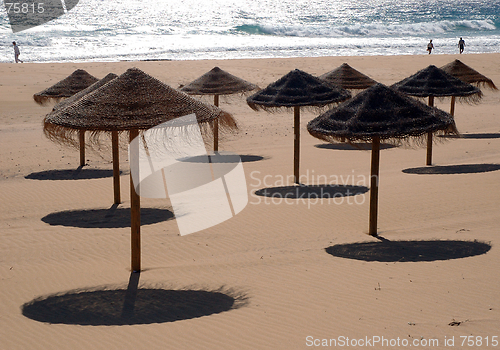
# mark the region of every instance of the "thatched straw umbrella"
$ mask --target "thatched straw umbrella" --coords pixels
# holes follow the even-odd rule
[[[54,106],[54,110],[59,110],[65,108],[81,98],[87,94],[97,89],[111,80],[117,77],[117,75],[113,73],[109,73],[107,76],[86,88],[58,103]],[[81,129],[79,135],[80,161],[80,165],[82,168],[85,164],[85,129]],[[115,203],[119,203],[120,201],[118,197],[117,201],[115,198]],[[115,145],[113,143],[113,148]],[[119,190],[118,195],[119,197]],[[112,153],[115,154],[115,152]]]
[[[89,93],[94,91],[115,78],[119,75],[112,73],[108,73],[105,77],[101,79],[84,89],[65,99],[54,105],[53,109],[58,110],[65,108],[72,104]]]
[[[495,91],[498,90],[493,81],[457,59],[442,67],[441,68],[442,70],[455,77],[467,83],[472,84],[478,87],[478,88],[485,87]],[[455,96],[452,96],[451,101],[450,114],[454,116],[455,102]]]
[[[458,97],[462,100],[469,102],[478,102],[482,96],[480,89],[470,84],[464,82],[452,76],[432,64],[426,68],[419,71],[413,75],[398,82],[392,85],[393,88],[408,95],[423,98],[428,97],[428,102],[429,106],[434,106],[434,97],[446,97],[453,96]],[[426,165],[432,165],[432,132],[429,131],[427,141],[427,152]]]
[[[219,96],[243,93],[258,89],[258,86],[235,76],[217,67],[214,68],[180,89],[190,95],[214,95],[214,105],[218,107],[219,105]],[[214,151],[218,152],[218,124],[216,119],[213,124],[214,146]]]
[[[346,63],[343,63],[342,65],[335,69],[320,76],[319,78],[348,90],[363,90],[368,88],[378,83],[366,75],[358,71],[350,66]],[[345,140],[341,139],[341,142],[345,142]]]
[[[100,80],[81,69],[76,70],[69,76],[50,87],[40,92],[33,95],[35,102],[41,105],[47,104],[50,101],[58,102],[64,99],[71,97],[99,81]],[[80,166],[85,166],[85,132],[83,129],[80,133]]]
[[[208,125],[218,118],[221,126],[228,128],[235,127],[234,119],[227,113],[214,106],[194,99],[182,92],[176,90],[136,68],[128,70],[123,74],[63,109],[54,111],[47,116],[44,121],[44,131],[50,138],[72,145],[82,129],[92,132],[95,140],[101,135],[111,133],[117,135],[121,132],[128,132],[130,141],[139,135],[140,130],[145,130],[170,120],[194,113],[200,125]],[[132,271],[140,271],[140,199],[134,188],[132,178],[130,176],[132,255]],[[130,163],[136,160],[130,159]]]
[[[295,69],[276,81],[270,84],[264,89],[247,98],[247,102],[250,107],[255,110],[263,109],[272,111],[283,107],[294,109],[294,180],[297,184],[299,180],[300,138],[300,107],[314,107],[319,108],[344,101],[351,97],[350,92],[342,88],[334,86],[301,70]]]
[[[335,69],[320,76],[319,78],[348,90],[363,90],[368,88],[378,83],[366,75],[356,70],[346,63],[343,63],[342,65]]]
[[[73,96],[76,93],[90,86],[99,80],[84,70],[78,69],[69,76],[50,87],[33,95],[34,101],[39,104],[43,105],[51,101],[56,101]]]
[[[452,116],[445,112],[417,101],[381,84],[377,84],[359,94],[352,99],[341,104],[337,107],[330,110],[309,122],[307,127],[310,135],[329,142],[343,138],[353,141],[360,140],[372,142],[370,202],[370,213],[369,234],[377,237],[378,188],[380,140],[409,141],[413,138],[420,138],[428,132],[456,133],[455,123]]]

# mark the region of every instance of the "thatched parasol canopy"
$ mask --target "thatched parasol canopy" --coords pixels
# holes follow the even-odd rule
[[[235,76],[217,67],[214,68],[180,89],[190,95],[227,95],[241,93],[258,89],[258,86]]]
[[[399,91],[412,96],[424,98],[425,97],[447,97],[454,96],[467,101],[478,102],[482,96],[481,92],[478,88],[466,83],[459,79],[454,77],[433,65],[431,65],[426,68],[419,71],[411,76],[404,79],[392,85],[392,87]]]
[[[310,134],[319,139],[330,141],[343,138],[350,140],[370,140],[372,145],[371,187],[370,192],[370,235],[377,236],[378,184],[380,140],[407,140],[413,138],[419,138],[429,132],[457,133],[453,117],[447,113],[436,108],[428,106],[381,84],[376,84],[347,101],[321,115],[309,122],[307,127]]]
[[[258,86],[235,76],[223,70],[218,67],[214,67],[213,69],[181,88],[181,91],[191,95],[214,95],[214,105],[218,107],[219,105],[219,95],[227,95],[247,92],[258,89]],[[218,151],[218,122],[217,120],[213,122],[214,147],[214,151]]]
[[[64,98],[70,97],[93,84],[99,80],[95,77],[91,75],[84,70],[78,69],[66,78],[62,80],[50,87],[40,92],[33,95],[34,101],[40,104],[44,104],[51,100],[55,100],[57,101]]]
[[[320,79],[300,70],[295,69],[276,81],[270,84],[265,88],[247,98],[247,102],[250,107],[255,110],[263,109],[266,110],[272,110],[284,107],[290,108],[307,106],[310,107],[322,107],[347,100],[351,97],[350,93],[344,89],[333,86]]]
[[[475,85],[478,87],[487,87],[493,90],[498,90],[493,81],[457,59],[442,67],[441,68],[442,70],[455,77],[467,83]]]
[[[118,76],[114,73],[110,73],[101,79],[84,89],[65,99],[58,103],[54,106],[54,110],[58,110],[63,109],[70,105],[74,103],[86,95],[92,92]]]
[[[482,97],[482,93],[479,88],[454,77],[433,65],[431,65],[426,68],[419,71],[413,75],[399,82],[392,85],[392,87],[399,91],[409,95],[422,98],[429,97],[428,105],[434,106],[434,97],[452,97],[451,105],[452,105],[450,113],[454,115],[454,106],[456,97],[463,101],[477,103]],[[432,132],[428,132],[426,165],[432,165]]]
[[[117,75],[113,73],[109,73],[107,76],[86,88],[56,104],[53,109],[58,110],[63,109],[72,104],[87,94],[97,89],[111,80],[117,77]],[[82,167],[86,164],[85,159],[85,130],[81,129],[79,133],[80,160],[80,167]]]
[[[358,71],[350,66],[346,63],[343,63],[342,65],[335,69],[320,76],[319,78],[331,83],[332,83],[345,89],[358,90],[362,90],[370,87],[376,84],[377,82],[366,75]]]
[[[268,85],[265,89],[261,90],[247,98],[247,102],[250,107],[255,110],[262,109],[272,111],[283,107],[288,108],[294,108],[294,175],[295,183],[298,183],[299,175],[300,153],[300,107],[315,107],[319,108],[344,101],[351,97],[350,92],[342,88],[337,87],[301,70],[295,69],[276,81]]]
[[[430,107],[381,84],[376,85],[362,92],[353,98],[326,112],[308,123],[308,131],[315,137],[329,142],[345,138],[350,141],[371,141],[375,136],[383,140],[408,140],[412,138],[420,138],[428,132],[456,133],[455,122],[449,114],[436,108]]]
[[[176,118],[190,114],[195,113],[199,123],[208,123],[216,119],[226,128],[235,128],[236,124],[230,114],[223,111],[216,107],[194,99],[182,92],[178,91],[136,68],[131,68],[121,75],[99,88],[87,94],[64,109],[54,110],[44,118],[44,132],[50,138],[65,143],[73,143],[73,137],[81,129],[97,133],[113,131],[144,130]]]

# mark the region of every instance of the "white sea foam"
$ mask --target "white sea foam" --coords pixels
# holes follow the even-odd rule
[[[351,25],[346,25],[336,26],[333,24],[329,26],[296,25],[290,26],[266,24],[258,24],[238,26],[235,29],[247,34],[262,34],[282,36],[315,37],[331,37],[354,36],[371,36],[375,37],[382,36],[415,36],[452,33],[462,28],[466,28],[472,31],[481,32],[496,31],[497,29],[493,21],[489,20],[459,21],[453,21],[445,20],[436,22],[424,22],[405,24],[363,23],[358,23]]]

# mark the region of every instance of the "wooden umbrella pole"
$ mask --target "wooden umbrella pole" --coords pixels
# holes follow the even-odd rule
[[[454,96],[451,97],[451,102],[450,113],[453,117],[454,116],[456,97]]]
[[[370,202],[369,225],[369,234],[372,236],[378,236],[377,229],[378,203],[378,187],[379,171],[380,149],[380,137],[376,136],[372,140],[372,149],[371,166],[370,189]]]
[[[432,163],[432,139],[433,137],[432,132],[428,132],[427,143],[427,150],[426,165],[431,165]],[[428,105],[431,107],[435,106],[434,105],[434,96],[429,96]]]
[[[80,165],[81,167],[85,166],[86,162],[85,161],[85,130],[81,130],[79,131],[80,155]]]
[[[113,177],[114,199],[114,204],[121,204],[120,189],[120,181],[119,158],[119,144],[118,131],[112,131],[112,150],[113,172]]]
[[[432,132],[428,132],[427,137],[427,150],[426,165],[432,165],[432,148],[433,136]]]
[[[219,132],[218,119],[215,119],[213,122],[213,127],[214,147],[214,152],[218,152],[218,146]],[[219,95],[214,95],[214,105],[218,107],[219,105]]]
[[[131,268],[133,272],[139,272],[141,269],[141,248],[140,225],[141,218],[140,217],[140,198],[135,190],[131,170],[130,177],[130,187],[131,209]],[[137,129],[132,129],[134,130],[130,130],[130,141],[131,141],[140,134]],[[134,163],[140,160],[135,158],[134,152],[130,152],[130,163],[132,168]]]
[[[299,182],[299,175],[300,153],[300,107],[295,105],[294,110],[294,180],[297,185]]]

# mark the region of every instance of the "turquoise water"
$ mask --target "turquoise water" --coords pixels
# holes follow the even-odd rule
[[[146,59],[222,59],[268,57],[387,55],[426,54],[425,49],[428,39],[433,39],[436,54],[456,53],[459,36],[466,40],[466,53],[500,52],[500,0],[426,0],[422,1],[392,0],[309,1],[231,0],[193,1],[152,0],[147,2],[136,0],[81,0],[78,5],[61,17],[44,25],[13,34],[5,10],[0,5],[0,62],[11,62],[13,58],[12,41],[18,41],[24,60],[41,62],[54,61],[108,61]]]

